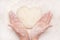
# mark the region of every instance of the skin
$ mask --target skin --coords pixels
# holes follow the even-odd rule
[[[11,10],[9,13],[9,18],[10,22],[9,26],[15,31],[18,36],[19,36],[20,40],[38,40],[40,35],[46,31],[50,26],[50,22],[52,18],[52,14],[51,14],[49,10],[49,12],[44,14],[37,22],[34,26],[35,27],[31,29],[30,38],[28,32],[27,31],[24,27],[24,26],[17,16],[16,17],[16,13],[15,15]]]

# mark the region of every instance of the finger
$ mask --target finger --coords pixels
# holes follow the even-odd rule
[[[9,13],[9,17],[11,24],[13,22],[14,18],[15,17],[11,14],[15,14],[11,11]]]
[[[10,24],[12,24],[11,28],[12,27],[16,27],[17,24],[14,23],[16,23],[15,19],[16,21],[16,16],[11,10],[9,13]]]
[[[38,22],[40,25],[44,25],[44,26],[49,24],[52,18],[52,16],[51,12],[47,12],[49,13],[44,14]]]
[[[12,11],[10,12],[9,13],[10,24],[12,24],[16,27],[20,26],[18,25],[23,26],[23,24],[22,23],[17,16],[16,17],[15,13],[13,13]]]
[[[48,25],[44,27],[41,27],[42,30],[41,31],[43,32],[47,30],[48,28],[52,27],[52,25]]]
[[[9,15],[10,23],[14,24],[19,22],[19,21],[18,17],[14,14],[16,13],[14,13],[11,11],[10,10]]]

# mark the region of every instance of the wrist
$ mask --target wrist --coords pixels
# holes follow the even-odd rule
[[[20,40],[29,40],[29,38],[26,34],[26,36],[20,36]]]
[[[31,40],[38,40],[38,38],[34,38]]]
[[[29,40],[29,38],[24,37],[20,37],[20,40]]]
[[[33,38],[31,39],[33,40],[39,40],[39,38],[37,37]]]

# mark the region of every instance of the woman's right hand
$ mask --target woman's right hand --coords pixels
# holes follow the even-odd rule
[[[32,40],[38,40],[39,36],[43,33],[50,27],[51,27],[50,21],[51,23],[52,15],[50,11],[49,12],[44,14],[39,21],[35,24],[33,30],[32,28],[31,36]]]

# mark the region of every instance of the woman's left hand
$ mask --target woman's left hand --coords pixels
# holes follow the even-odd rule
[[[15,31],[21,40],[28,40],[29,38],[27,30],[24,28],[24,26],[17,16],[16,17],[15,13],[13,13],[12,11],[10,12],[9,13],[10,24],[9,24],[11,28]]]

